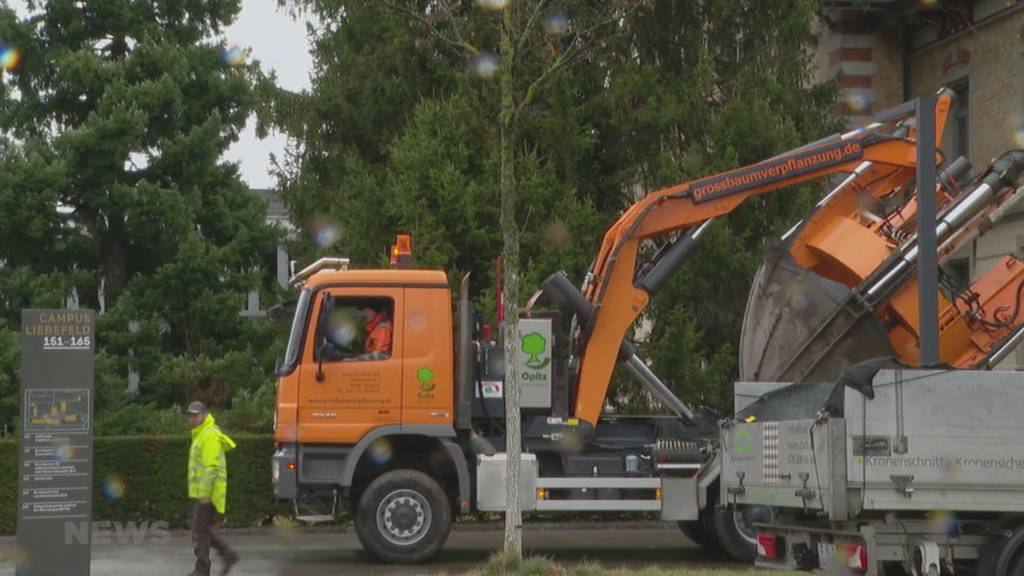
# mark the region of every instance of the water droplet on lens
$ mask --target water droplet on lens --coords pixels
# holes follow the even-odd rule
[[[498,70],[498,61],[496,56],[490,53],[482,53],[474,57],[470,62],[469,67],[472,73],[483,79],[489,79],[493,78]]]
[[[570,24],[570,20],[567,14],[563,12],[556,12],[551,14],[544,20],[543,27],[545,31],[548,35],[560,35],[567,32]]]
[[[19,50],[10,45],[0,44],[0,68],[7,71],[12,71],[17,67],[21,60],[21,54]]]
[[[569,245],[571,238],[571,234],[567,226],[559,221],[550,225],[545,229],[544,236],[545,241],[552,249],[563,249]]]
[[[125,492],[125,484],[122,478],[116,475],[109,475],[106,479],[101,489],[101,494],[107,501],[115,501],[121,499]]]
[[[312,241],[318,246],[322,248],[328,248],[335,244],[340,236],[340,230],[338,226],[332,219],[327,216],[318,216],[311,222],[309,230]]]
[[[870,105],[872,99],[870,93],[865,90],[857,90],[848,94],[846,98],[846,102],[850,110],[855,113],[860,113],[866,111]]]
[[[478,0],[478,4],[483,8],[487,10],[494,11],[500,11],[507,7],[508,3],[508,0]]]
[[[249,50],[237,45],[232,44],[230,45],[225,45],[222,50],[222,59],[228,64],[232,66],[240,66],[244,64],[249,54]]]

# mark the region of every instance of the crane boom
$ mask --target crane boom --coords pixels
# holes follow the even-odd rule
[[[680,231],[696,232],[702,224],[734,210],[749,198],[832,174],[849,173],[838,194],[833,193],[830,202],[842,201],[855,193],[886,194],[913,181],[916,165],[916,149],[911,126],[902,125],[903,133],[884,134],[880,124],[833,136],[755,164],[655,191],[633,205],[607,230],[583,293],[591,311],[585,317],[575,416],[595,424],[604,404],[612,372],[617,361],[628,358],[633,350],[623,350],[623,337],[647,305],[651,296],[681,261],[682,243],[676,252],[675,267],[658,266],[656,261],[652,270],[659,270],[658,284],[637,279],[638,249],[642,240]],[[936,108],[936,139],[941,140],[945,120],[952,103],[952,94],[945,90],[938,96]],[[579,317],[581,307],[578,301],[571,307]],[[681,238],[683,245],[692,235]]]

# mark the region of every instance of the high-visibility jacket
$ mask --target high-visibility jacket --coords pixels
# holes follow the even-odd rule
[[[369,334],[366,341],[366,353],[386,358],[390,355],[392,343],[392,324],[383,313],[379,313],[365,326]]]
[[[189,497],[193,499],[209,498],[218,512],[223,514],[226,508],[227,473],[226,452],[236,447],[236,443],[216,426],[213,414],[208,414],[204,421],[198,426],[192,429],[188,471],[188,481]]]

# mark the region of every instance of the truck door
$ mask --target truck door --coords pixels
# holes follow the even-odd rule
[[[313,443],[355,444],[372,428],[401,422],[402,388],[404,298],[402,288],[338,287],[318,291],[307,340],[313,343],[306,352],[301,368],[298,410],[298,436],[300,442]],[[390,345],[386,341],[390,324]]]
[[[451,296],[447,288],[436,288],[410,287],[405,289],[404,310],[405,315],[403,348],[404,358],[404,385],[402,409],[402,423],[406,426],[437,426],[449,428],[453,425],[453,396],[454,386],[451,313]]]

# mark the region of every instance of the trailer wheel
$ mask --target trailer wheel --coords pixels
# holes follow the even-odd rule
[[[444,491],[436,481],[421,472],[413,470],[395,470],[382,475],[369,484],[359,499],[355,515],[356,532],[364,549],[379,560],[389,563],[415,563],[424,561],[435,555],[445,543],[450,531],[452,519],[452,508]]]
[[[713,523],[716,535],[724,551],[735,560],[745,562],[753,562],[757,556],[757,535],[752,523],[759,522],[769,523],[774,517],[774,512],[770,507],[756,506],[746,506],[738,507],[731,506],[724,508],[714,508]]]
[[[678,522],[679,528],[688,539],[699,546],[706,549],[712,549],[717,548],[717,543],[713,539],[713,533],[709,534],[706,530],[704,524],[699,520],[695,521],[682,521]]]
[[[1008,566],[1004,576],[1024,576],[1024,544],[1020,544],[1017,548]],[[1004,539],[1003,546],[999,547],[999,552],[1003,552],[1008,540]],[[994,568],[993,573],[997,572],[998,568]],[[979,568],[978,575],[979,576],[982,574]],[[981,566],[979,561],[979,567]]]
[[[1024,576],[1024,553],[1018,552],[1009,569],[1006,576]]]
[[[994,538],[982,548],[975,570],[975,576],[995,576],[996,569],[996,565],[1003,548],[1007,541],[1006,537]]]
[[[1015,529],[1011,534],[999,548],[996,562],[994,568],[994,574],[997,576],[1013,576],[1016,574],[1020,574],[1024,575],[1024,525]]]
[[[682,521],[678,523],[680,530],[693,542],[710,551],[722,551],[722,546],[718,539],[714,522],[714,513],[717,503],[717,483],[714,489],[708,490],[708,499],[705,507],[699,511],[699,519],[695,521]]]

